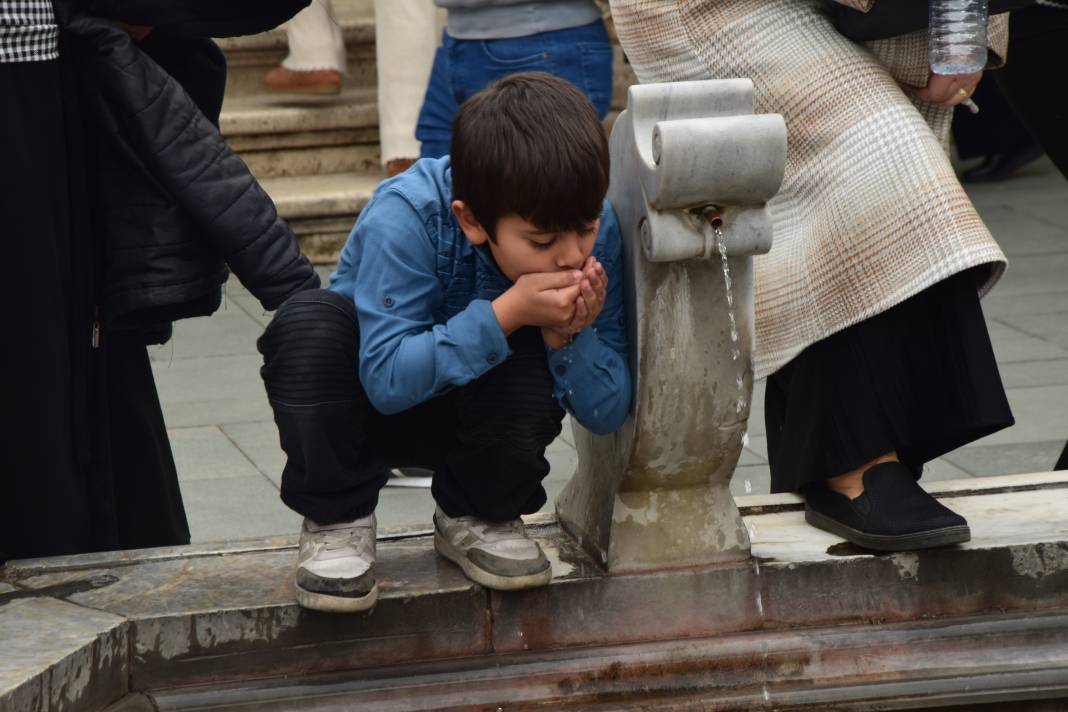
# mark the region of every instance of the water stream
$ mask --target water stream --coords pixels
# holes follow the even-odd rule
[[[742,354],[740,347],[740,340],[735,311],[733,293],[733,286],[724,235],[720,227],[713,227],[714,233],[723,271],[727,304],[731,343],[731,358],[739,367],[735,382],[738,389],[738,396],[735,402],[735,412],[740,414],[746,407],[746,396],[744,390],[744,377],[745,369],[744,364],[740,363]]]

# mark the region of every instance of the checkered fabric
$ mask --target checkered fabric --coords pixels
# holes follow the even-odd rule
[[[1002,274],[1006,260],[958,182],[946,153],[951,110],[911,101],[898,82],[924,85],[927,78],[926,38],[907,36],[860,46],[835,31],[823,0],[611,0],[614,27],[641,82],[746,77],[754,81],[757,112],[780,113],[787,124],[788,148],[785,175],[780,193],[769,203],[775,230],[771,252],[754,260],[755,328],[754,370],[759,378],[774,372],[808,346],[840,330],[882,312],[955,273],[981,266],[979,288],[985,294]],[[992,18],[989,34],[994,55],[1000,62],[1007,39],[1006,17]],[[866,0],[849,0],[863,9]]]
[[[16,63],[54,60],[59,56],[58,41],[58,27],[55,19],[51,0],[0,0],[0,63]]]

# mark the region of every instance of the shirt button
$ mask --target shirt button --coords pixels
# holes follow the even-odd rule
[[[567,370],[566,366],[562,365],[557,365],[554,369],[555,373],[559,376],[563,376],[566,374]]]
[[[487,357],[487,359],[488,363],[493,364],[497,363],[498,359],[498,355],[495,353],[490,353]]]
[[[388,308],[390,308],[394,305],[394,301],[393,298],[389,297],[385,297],[383,301],[384,306]]]

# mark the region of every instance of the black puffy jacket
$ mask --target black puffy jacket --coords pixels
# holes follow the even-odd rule
[[[211,314],[219,306],[228,266],[266,309],[274,309],[293,293],[320,284],[311,264],[300,252],[290,228],[278,217],[274,204],[219,134],[217,123],[225,80],[225,60],[209,37],[253,33],[276,26],[308,4],[308,0],[57,0],[55,4],[61,29],[61,55],[75,67],[90,166],[94,227],[99,239],[96,300],[106,327],[158,332],[174,319]],[[155,27],[148,40],[140,47],[109,18]]]

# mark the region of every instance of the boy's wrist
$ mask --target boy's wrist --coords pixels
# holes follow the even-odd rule
[[[548,327],[541,327],[542,338],[549,347],[555,351],[565,347],[572,342],[573,335],[566,335]]]
[[[492,301],[491,305],[500,327],[505,336],[509,336],[515,331],[522,326],[521,320],[516,312],[511,296],[511,290],[508,290]]]

